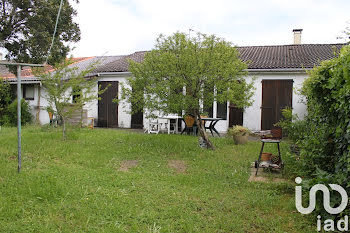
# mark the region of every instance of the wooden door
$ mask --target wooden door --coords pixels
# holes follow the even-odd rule
[[[273,128],[275,123],[277,123],[282,117],[282,109],[288,107],[292,108],[292,100],[293,80],[262,80],[262,95],[261,118],[261,130],[269,130]]]
[[[243,109],[235,107],[233,104],[230,104],[229,109],[229,127],[231,127],[235,125],[243,125]]]
[[[102,98],[98,101],[98,126],[101,127],[115,128],[118,127],[118,105],[112,101],[116,98],[118,97],[118,86],[119,86],[117,81],[99,81],[98,84],[101,90],[103,90],[108,86],[109,86],[105,92],[98,97]]]

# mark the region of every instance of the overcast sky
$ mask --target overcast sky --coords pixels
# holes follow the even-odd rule
[[[73,4],[78,13],[75,21],[79,23],[81,31],[81,42],[71,45],[76,48],[72,53],[75,57],[82,56],[115,55],[123,55],[143,50],[149,50],[153,48],[155,40],[160,33],[170,35],[177,31],[189,33],[189,29],[208,34],[214,34],[232,42],[237,46],[256,45],[270,45],[293,44],[293,38],[292,29],[303,29],[302,38],[302,43],[340,43],[344,41],[335,38],[348,26],[345,22],[350,22],[350,0],[210,0],[179,0],[173,1],[159,0],[80,0],[80,4]]]

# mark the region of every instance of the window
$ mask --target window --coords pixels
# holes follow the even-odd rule
[[[204,92],[203,107],[203,111],[208,114],[208,117],[213,117],[213,107],[214,91],[214,87],[213,85],[209,85],[204,87]]]
[[[23,98],[26,100],[34,100],[34,85],[23,85]]]
[[[79,99],[81,96],[81,88],[77,87],[76,86],[73,90],[72,95],[72,101],[73,103],[77,103]]]
[[[203,109],[205,113],[207,113],[209,118],[210,116],[212,119],[213,115],[213,105],[208,105],[210,106],[205,106],[205,108]]]
[[[226,101],[225,103],[219,103],[218,101],[217,106],[217,118],[224,118],[226,121],[227,115],[227,105]]]

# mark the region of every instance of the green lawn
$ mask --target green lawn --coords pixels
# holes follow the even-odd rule
[[[171,135],[152,135],[133,133],[129,131],[104,129],[82,129],[69,132],[67,141],[62,141],[60,132],[55,129],[32,127],[24,127],[22,140],[23,144],[23,171],[17,175],[17,144],[15,128],[3,128],[0,132],[0,232],[311,232],[316,229],[313,222],[296,212],[294,205],[294,183],[286,184],[247,182],[250,175],[249,164],[255,160],[260,148],[259,142],[251,142],[247,145],[241,146],[234,145],[229,138],[214,138],[213,141],[217,148],[214,152],[201,149],[197,146],[197,138],[191,136]],[[183,160],[187,167],[186,173],[178,173],[168,165],[168,160]],[[120,165],[124,160],[138,160],[138,166],[126,171],[119,171]],[[281,150],[285,152],[285,144]]]

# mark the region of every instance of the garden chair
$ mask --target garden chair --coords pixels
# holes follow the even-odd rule
[[[185,127],[183,131],[180,133],[183,134],[186,130],[187,134],[191,134],[189,133],[192,132],[196,135],[197,128],[195,124],[195,120],[193,116],[189,115],[188,115],[184,117]]]
[[[159,123],[158,119],[149,119],[148,130],[148,134],[149,134],[153,133],[158,134],[160,131],[162,123]]]
[[[58,124],[58,119],[56,118],[54,118],[54,114],[52,112],[48,112],[50,121],[50,125],[55,126],[59,125]]]

